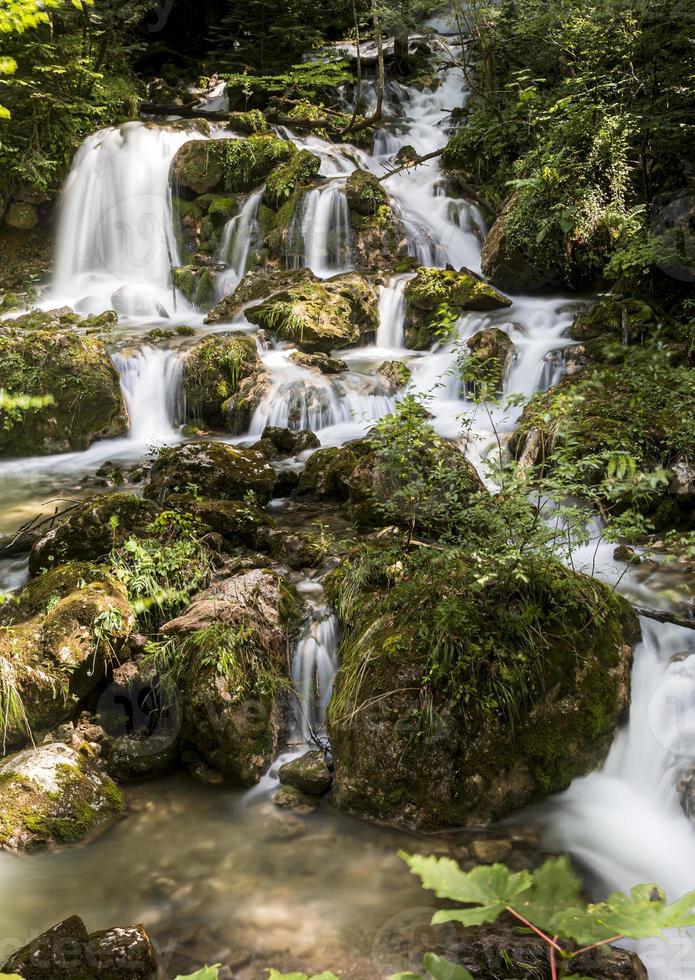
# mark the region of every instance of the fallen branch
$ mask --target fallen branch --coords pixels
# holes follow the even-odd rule
[[[162,103],[140,103],[139,108],[140,114],[157,116],[174,115],[184,118],[200,118],[212,121],[227,121],[229,118],[229,112],[223,111],[206,111],[200,107],[196,108],[198,100],[182,105]]]
[[[663,623],[670,623],[688,629],[695,630],[695,620],[688,619],[671,612],[651,609],[633,604],[634,611],[639,615]]]
[[[378,179],[381,181],[385,180],[405,170],[413,169],[427,161],[441,156],[444,151],[444,147],[437,150],[416,157],[405,162],[401,165],[393,169],[388,171]]]

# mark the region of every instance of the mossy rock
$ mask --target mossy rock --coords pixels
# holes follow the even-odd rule
[[[323,796],[330,788],[332,780],[332,775],[326,763],[323,751],[319,750],[312,750],[282,765],[278,771],[278,778],[282,786],[289,786],[303,793],[313,796]]]
[[[24,231],[29,231],[35,228],[39,221],[39,216],[36,208],[33,204],[24,202],[16,202],[11,204],[7,209],[4,216],[4,221],[7,226],[13,229]]]
[[[213,426],[224,425],[223,403],[238,391],[242,380],[257,375],[261,366],[254,338],[244,332],[214,334],[197,343],[183,357],[183,388],[185,396],[187,418]]]
[[[234,435],[242,435],[248,431],[255,413],[270,389],[271,382],[269,374],[261,373],[242,379],[237,392],[227,399],[222,406],[225,430]]]
[[[49,743],[13,755],[0,764],[0,848],[14,851],[36,850],[54,844],[67,844],[77,842],[111,821],[122,812],[124,805],[122,795],[111,779],[99,771],[91,760],[62,743]]]
[[[490,229],[483,245],[481,260],[482,271],[489,280],[500,288],[513,293],[530,293],[550,287],[558,287],[564,284],[561,272],[539,254],[540,250],[535,249],[520,236],[516,227],[520,222],[517,214],[518,194],[508,199]]]
[[[394,394],[398,391],[406,387],[410,380],[411,372],[407,365],[400,361],[394,360],[390,360],[382,363],[377,369],[377,374],[384,378],[388,386],[389,394]]]
[[[459,314],[465,311],[487,312],[511,306],[512,301],[468,269],[463,269],[458,272],[448,269],[423,268],[406,284],[405,293],[407,308],[405,339],[408,347],[418,350],[430,347],[438,338],[436,332],[438,327],[437,312],[442,306]]]
[[[29,565],[30,574],[35,575],[41,570],[72,560],[89,561],[106,558],[113,548],[122,546],[129,536],[141,537],[146,535],[148,527],[157,515],[159,509],[153,502],[128,493],[111,493],[92,498],[71,511],[49,531],[35,543],[30,554]]]
[[[270,132],[270,127],[263,113],[260,110],[254,109],[247,111],[238,111],[230,112],[229,117],[229,124],[230,128],[245,134],[250,135]]]
[[[288,684],[286,651],[301,614],[301,606],[295,590],[283,577],[272,571],[257,568],[217,583],[196,597],[183,614],[163,627],[164,634],[173,638],[173,642],[186,643],[188,665],[183,702],[184,710],[181,734],[184,750],[189,746],[210,765],[221,772],[232,782],[246,787],[257,783],[276,754],[281,716],[281,697]]]
[[[212,442],[199,442],[161,450],[152,467],[144,492],[148,499],[164,500],[172,494],[189,494],[193,492],[210,499],[240,499],[252,492],[260,503],[267,503],[271,498],[276,475],[261,452],[251,449],[242,449],[222,443]]]
[[[288,161],[275,168],[268,176],[262,203],[274,210],[278,210],[299,187],[308,185],[316,179],[321,165],[321,158],[307,150],[300,150]]]
[[[84,450],[96,440],[123,435],[127,428],[127,419],[117,372],[101,340],[81,335],[72,329],[58,330],[30,329],[24,322],[16,326],[4,325],[0,332],[0,388],[10,395],[40,399],[38,403],[24,408],[20,399],[17,406],[0,409],[0,457],[18,457]]]
[[[352,257],[356,268],[366,272],[379,272],[386,268],[396,271],[407,271],[414,262],[409,256],[408,236],[404,225],[388,198],[377,205],[375,211],[365,214],[353,208],[349,211],[352,236]],[[363,210],[367,204],[362,204]]]
[[[272,332],[280,339],[294,343],[305,351],[329,353],[333,350],[357,345],[374,335],[378,325],[378,297],[374,287],[366,278],[354,273],[349,273],[322,281],[314,278],[275,295],[263,304],[249,308],[246,312],[247,319]]]
[[[228,139],[193,141],[184,144],[177,152],[172,163],[172,176],[178,186],[197,195],[219,192],[235,193],[249,191],[266,179],[275,166],[290,159],[297,151],[292,143],[270,134],[260,134],[244,139]]]
[[[347,362],[341,359],[331,357],[324,353],[318,353],[308,354],[302,351],[297,350],[290,353],[290,360],[294,363],[306,368],[320,372],[321,374],[332,375],[339,374],[348,370],[348,366]]]
[[[297,286],[316,281],[313,273],[309,269],[289,270],[267,267],[248,272],[230,295],[222,298],[205,318],[205,323],[214,323],[232,320],[239,315],[246,305],[259,300],[265,300],[276,294]]]
[[[194,516],[206,527],[218,534],[231,546],[243,545],[262,552],[267,549],[274,526],[274,522],[267,512],[247,501],[198,498],[182,495],[173,495],[167,498],[167,506],[182,513]]]
[[[388,197],[377,177],[367,171],[356,169],[348,178],[346,185],[346,194],[350,210],[360,215],[368,217],[376,214],[380,207],[388,203]]]
[[[601,766],[628,704],[632,646],[639,636],[638,621],[627,602],[602,584],[546,560],[522,562],[525,579],[510,589],[478,585],[486,567],[460,549],[410,551],[384,543],[362,549],[329,576],[325,585],[342,623],[341,663],[329,709],[328,725],[335,765],[333,799],[340,808],[363,817],[429,831],[496,821],[568,786],[572,780]]]
[[[308,450],[320,448],[320,441],[314,432],[309,429],[292,429],[274,426],[266,426],[262,433],[261,442],[269,446],[269,458],[284,458],[302,453]]]
[[[359,460],[349,447],[332,447],[318,450],[310,456],[301,475],[297,492],[302,495],[306,494],[321,498],[347,500],[349,495],[349,480]]]
[[[197,307],[206,307],[213,304],[215,297],[215,271],[206,266],[201,267],[189,265],[172,269],[172,283],[185,297],[191,304]]]
[[[464,367],[464,375],[467,386],[475,396],[484,398],[502,393],[505,381],[514,358],[515,346],[509,335],[499,328],[490,327],[476,333],[465,342],[469,352]]]

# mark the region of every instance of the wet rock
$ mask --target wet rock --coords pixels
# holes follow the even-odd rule
[[[510,855],[512,848],[511,841],[499,839],[479,839],[471,842],[470,846],[470,850],[474,858],[478,861],[485,864],[502,863]]]
[[[1,611],[5,627],[0,632],[0,657],[4,660],[6,675],[16,692],[17,704],[7,717],[4,735],[9,746],[21,745],[32,731],[51,728],[75,715],[80,700],[101,684],[111,657],[119,653],[133,628],[135,618],[122,585],[109,577],[103,567],[82,563],[70,563],[45,573],[28,584],[18,595],[18,602]]]
[[[321,158],[307,150],[300,150],[288,161],[275,168],[268,178],[263,197],[263,203],[274,210],[279,209],[298,188],[305,187],[313,182],[317,176],[321,165]]]
[[[151,469],[144,493],[146,498],[163,500],[172,494],[190,494],[193,487],[202,496],[213,499],[240,499],[251,491],[259,502],[264,503],[271,499],[275,478],[274,471],[262,454],[252,449],[242,449],[221,443],[209,442],[200,442],[161,450]]]
[[[505,380],[514,356],[515,346],[508,334],[498,328],[488,328],[475,334],[465,342],[469,352],[464,369],[465,380],[477,396],[483,396],[487,393],[497,394],[502,392]]]
[[[384,362],[377,368],[377,373],[387,382],[387,394],[394,394],[406,386],[410,380],[411,371],[402,361],[393,360]]]
[[[274,794],[272,798],[273,804],[282,809],[289,809],[301,816],[307,815],[315,810],[316,806],[316,800],[289,786],[282,786]]]
[[[518,245],[518,237],[511,232],[511,218],[517,200],[514,194],[507,202],[490,229],[483,245],[481,263],[483,274],[494,284],[513,293],[527,293],[559,284],[557,272],[534,262],[529,252]]]
[[[166,309],[158,302],[145,293],[139,292],[135,286],[122,286],[111,295],[111,304],[114,310],[120,315],[137,317],[156,316],[168,319],[169,315]]]
[[[151,778],[174,771],[178,767],[179,757],[176,732],[156,732],[150,733],[135,733],[106,740],[104,762],[111,777],[119,782],[126,782],[146,778]]]
[[[640,555],[636,553],[635,549],[627,545],[622,544],[616,547],[613,552],[613,559],[616,561],[623,562],[636,565],[640,564],[642,560]]]
[[[260,305],[246,309],[247,319],[274,334],[280,339],[293,343],[308,353],[329,353],[336,349],[358,345],[375,333],[378,325],[377,305],[378,299],[374,285],[356,273],[347,273],[328,280],[320,280],[315,277],[275,295]]]
[[[299,454],[307,450],[320,447],[320,439],[309,429],[292,430],[287,428],[266,426],[262,434],[262,440],[272,444],[278,456],[287,456]]]
[[[349,447],[332,447],[318,450],[308,459],[300,478],[298,489],[298,494],[310,494],[317,497],[344,500],[349,496],[349,479],[357,465],[357,457]]]
[[[195,597],[185,612],[162,627],[162,633],[192,644],[187,653],[189,666],[182,698],[183,708],[182,741],[191,744],[203,760],[240,785],[254,785],[268,767],[276,750],[280,716],[278,693],[286,682],[287,666],[286,654],[290,631],[294,629],[300,614],[299,600],[291,586],[274,571],[255,569],[219,582]]]
[[[157,962],[149,936],[142,926],[107,929],[89,935],[80,917],[72,916],[33,939],[28,945],[15,952],[2,966],[2,972],[21,975],[24,980],[155,980],[157,973]]]
[[[234,435],[240,435],[248,432],[255,412],[268,393],[271,383],[270,376],[264,372],[245,378],[240,382],[237,392],[227,399],[222,406],[225,430]]]
[[[695,502],[695,466],[684,459],[679,459],[671,466],[672,476],[668,489],[669,494],[677,499],[680,503]]]
[[[196,195],[206,194],[215,191],[239,192],[251,190],[265,179],[276,166],[290,159],[297,151],[292,143],[270,134],[260,134],[244,139],[224,139],[205,141],[192,141],[184,144],[177,152],[172,163],[172,177],[179,187]]]
[[[350,210],[364,217],[375,215],[380,207],[388,203],[388,197],[377,177],[367,171],[356,169],[349,177],[346,183],[346,194]]]
[[[17,202],[10,204],[5,213],[4,222],[9,227],[24,231],[27,231],[35,228],[39,221],[38,211],[33,204],[25,202]]]
[[[419,350],[429,348],[438,338],[437,332],[440,328],[438,310],[443,306],[458,313],[466,311],[477,311],[486,312],[510,306],[512,301],[476,274],[465,268],[457,272],[451,269],[420,268],[413,279],[408,282],[405,288],[406,306],[405,342],[409,348]]]
[[[5,322],[0,330],[0,388],[9,394],[38,400],[27,405],[0,409],[0,457],[40,455],[86,449],[94,440],[122,435],[128,426],[117,372],[102,342],[96,338],[83,336],[70,327],[66,329],[15,327]]]
[[[222,408],[224,402],[237,392],[241,383],[247,378],[257,376],[261,367],[255,340],[245,332],[213,334],[194,345],[183,357],[183,385],[186,401],[187,417],[206,424],[219,427],[224,425],[225,418]]]
[[[221,299],[205,318],[206,323],[224,322],[235,318],[247,305],[255,301],[264,300],[298,285],[314,282],[315,278],[310,269],[285,269],[270,267],[264,267],[247,273],[232,294]]]
[[[301,351],[293,351],[290,356],[290,360],[294,363],[306,368],[320,371],[323,374],[329,375],[342,373],[348,369],[347,361],[330,357],[323,353],[308,354]]]
[[[226,543],[232,546],[244,545],[262,551],[268,547],[274,522],[267,512],[245,500],[212,500],[204,498],[194,498],[184,495],[172,495],[167,500],[167,506],[186,514],[191,514],[212,531],[222,536]]]
[[[578,314],[575,318],[570,329],[571,338],[585,343],[600,341],[604,343],[612,340],[623,344],[642,343],[656,328],[658,319],[648,304],[636,299],[617,300],[613,299],[604,299]],[[595,354],[599,348],[594,344],[591,349]]]
[[[109,822],[123,810],[123,799],[115,784],[88,759],[63,743],[50,743],[14,754],[0,764],[0,847],[9,850],[32,850],[56,843],[65,844],[77,841]]]
[[[278,771],[278,777],[282,785],[292,787],[300,792],[313,796],[323,796],[330,788],[332,780],[332,775],[326,763],[323,751],[317,750],[308,752],[296,759],[290,761],[281,766]]]
[[[42,569],[73,560],[87,561],[105,558],[113,548],[121,547],[128,536],[141,537],[146,535],[147,529],[158,513],[158,508],[153,502],[128,493],[115,493],[96,497],[70,510],[62,520],[58,519],[52,528],[35,543],[30,554],[29,565],[30,574],[35,575]]]

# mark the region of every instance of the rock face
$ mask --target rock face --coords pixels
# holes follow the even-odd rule
[[[123,586],[109,577],[103,567],[76,562],[60,566],[40,576],[19,592],[16,603],[2,611],[2,621],[7,628],[0,630],[0,657],[4,661],[6,678],[16,692],[16,699],[8,714],[4,735],[9,745],[19,745],[26,740],[29,731],[50,728],[75,714],[80,700],[96,688],[103,678],[107,662],[121,647],[133,629],[134,617]]]
[[[322,751],[317,750],[308,752],[296,759],[284,764],[278,771],[278,777],[282,785],[291,787],[303,793],[315,796],[320,796],[327,792],[332,782],[332,775],[327,765]]]
[[[11,395],[26,396],[42,400],[33,405],[0,408],[0,456],[30,456],[86,449],[96,439],[118,436],[126,431],[127,421],[117,372],[101,340],[81,335],[71,329],[14,328],[7,320],[0,330],[0,388]]]
[[[0,766],[0,847],[10,850],[27,850],[39,848],[55,843],[63,844],[76,842],[111,820],[123,810],[123,802],[120,792],[110,778],[99,771],[90,760],[63,743],[49,743],[34,749],[28,749],[6,759]]]
[[[149,936],[142,926],[109,929],[89,934],[82,920],[76,916],[72,916],[33,939],[29,944],[12,954],[2,967],[4,973],[21,975],[22,980],[154,980],[158,976],[156,959]]]
[[[121,547],[127,537],[144,535],[159,511],[154,502],[126,493],[114,493],[93,498],[72,511],[34,544],[30,557],[29,568],[32,575],[63,562],[75,560],[88,561],[104,558],[115,547]]]
[[[518,243],[512,227],[512,214],[516,200],[513,195],[507,202],[490,229],[483,246],[481,264],[484,275],[497,286],[508,291],[520,293],[531,292],[557,284],[557,277],[551,270],[535,266],[529,255]]]
[[[187,142],[179,149],[172,163],[172,176],[179,186],[196,195],[225,191],[231,193],[249,191],[262,182],[277,165],[290,159],[297,151],[292,143],[269,134],[261,134],[244,139],[225,139]]]
[[[342,660],[329,710],[329,729],[335,764],[333,798],[338,806],[361,816],[428,830],[490,822],[502,818],[547,795],[566,788],[573,778],[597,768],[605,757],[629,698],[631,648],[639,629],[629,605],[595,582],[557,567],[550,583],[543,573],[525,569],[531,583],[514,600],[514,623],[535,617],[534,609],[543,609],[534,646],[525,663],[525,679],[511,682],[520,684],[511,716],[500,708],[486,710],[488,680],[507,662],[504,650],[517,650],[524,636],[509,640],[510,619],[488,610],[467,562],[449,562],[447,582],[431,578],[422,563],[403,554],[397,566],[380,548],[372,557],[374,572],[358,557],[329,575],[326,585],[343,623]],[[433,653],[446,643],[445,669]],[[454,625],[443,637],[439,632],[442,616]]]
[[[407,306],[405,339],[408,347],[417,350],[429,348],[438,338],[436,332],[438,327],[437,312],[442,307],[457,314],[467,311],[486,312],[511,306],[511,300],[471,271],[464,268],[458,272],[449,269],[419,268],[414,278],[409,281],[405,289]]]
[[[217,499],[242,499],[249,491],[254,493],[259,502],[265,503],[271,499],[276,474],[261,452],[251,449],[241,449],[221,443],[200,442],[161,450],[152,468],[145,490],[146,498],[162,500],[172,494],[189,494],[193,486],[201,496]]]
[[[238,332],[210,336],[198,343],[185,354],[183,360],[183,385],[186,402],[186,413],[188,418],[221,428],[224,424],[223,403],[238,391],[242,381],[257,374],[261,368],[255,340],[247,334]]]
[[[182,699],[183,707],[182,742],[191,746],[206,762],[238,784],[250,786],[259,780],[276,752],[280,718],[278,696],[287,675],[287,653],[288,635],[299,615],[299,603],[293,589],[276,573],[263,569],[254,570],[222,581],[195,597],[186,611],[163,627],[162,632],[190,645],[190,663]]]
[[[292,342],[308,353],[322,352],[330,354],[331,350],[358,345],[375,332],[378,325],[378,298],[375,288],[364,278],[354,273],[339,276],[323,281],[313,277],[273,296],[261,305],[249,308],[246,312],[247,319],[275,334],[279,339]]]

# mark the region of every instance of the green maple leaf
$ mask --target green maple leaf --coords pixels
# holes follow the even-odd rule
[[[466,925],[475,925],[495,921],[508,906],[518,904],[519,897],[532,887],[533,877],[528,871],[513,873],[503,865],[478,866],[469,872],[462,871],[456,862],[448,858],[427,857],[419,855],[410,856],[401,851],[400,856],[406,861],[412,872],[420,878],[424,887],[434,891],[438,897],[451,899],[460,903],[477,906],[473,908],[444,910],[434,914],[432,924],[438,924],[450,921],[459,921]]]
[[[667,904],[664,891],[654,884],[640,884],[632,888],[629,895],[619,892],[612,893],[605,902],[579,907],[562,909],[553,916],[550,928],[559,935],[585,945],[619,936],[637,939],[659,936],[663,930],[695,925],[695,892],[690,892],[672,904]]]
[[[211,967],[207,965],[192,974],[183,976],[177,976],[174,980],[218,980],[219,970],[222,964],[216,964]]]
[[[424,957],[424,966],[427,972],[427,977],[423,978],[420,974],[409,972],[400,973],[391,976],[388,980],[429,980],[430,976],[434,980],[473,980],[469,970],[445,958],[432,953],[427,953]]]

